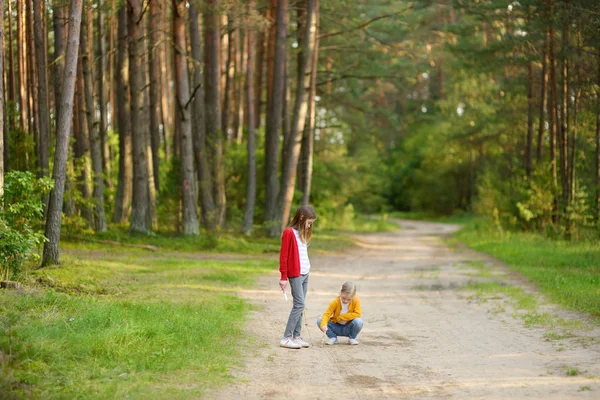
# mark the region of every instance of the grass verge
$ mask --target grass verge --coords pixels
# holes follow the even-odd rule
[[[506,233],[502,235],[491,232],[475,222],[469,222],[464,225],[463,229],[456,233],[453,240],[464,243],[476,250],[484,252],[502,261],[536,284],[541,292],[548,296],[552,301],[570,309],[588,313],[593,317],[595,321],[600,322],[600,258],[600,243],[564,241],[551,240],[535,234],[527,233]]]

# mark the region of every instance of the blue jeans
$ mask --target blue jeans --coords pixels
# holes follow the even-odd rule
[[[297,337],[301,335],[302,321],[302,316],[305,306],[305,300],[308,286],[309,274],[305,274],[298,277],[290,278],[288,280],[292,295],[293,301],[293,307],[291,311],[285,328],[284,337],[287,338]]]
[[[359,318],[357,318],[344,325],[335,323],[329,321],[327,326],[328,328],[326,335],[330,338],[334,338],[338,336],[348,337],[351,339],[355,339],[361,330],[363,326],[363,321]],[[320,329],[322,318],[322,316],[317,319],[317,325]]]

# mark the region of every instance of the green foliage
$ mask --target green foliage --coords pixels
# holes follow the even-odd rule
[[[43,233],[39,228],[43,213],[42,195],[49,193],[53,186],[52,180],[45,178],[36,178],[31,172],[11,171],[5,177],[4,195],[0,199],[0,279],[7,279],[18,273],[26,260],[30,257],[36,258],[39,256],[32,251],[45,240]]]

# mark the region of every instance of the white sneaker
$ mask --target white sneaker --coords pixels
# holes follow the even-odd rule
[[[311,346],[310,345],[308,342],[304,341],[302,337],[297,337],[292,340],[297,344],[298,344],[302,347],[303,347],[307,348]]]
[[[290,338],[283,338],[280,342],[280,346],[286,348],[295,349],[299,349],[303,346],[295,342]]]
[[[331,345],[338,344],[338,338],[336,337],[332,338],[329,338],[326,343],[327,345]]]
[[[349,344],[352,345],[357,345],[360,343],[356,340],[358,339],[354,339],[350,338],[349,340]]]

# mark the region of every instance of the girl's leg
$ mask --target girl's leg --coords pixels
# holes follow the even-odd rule
[[[287,324],[285,329],[284,338],[292,338],[295,329],[299,322],[301,322],[302,314],[305,305],[304,302],[304,293],[302,287],[302,277],[296,277],[294,278],[289,278],[288,280],[290,285],[293,301],[293,307],[290,313]]]
[[[326,333],[329,338],[334,338],[338,336],[345,336],[344,333],[344,325],[339,324],[329,321],[328,324],[328,329]]]
[[[347,336],[351,339],[356,339],[357,336],[361,330],[363,326],[363,322],[360,318],[356,318],[347,324],[343,326],[343,334],[340,336]]]
[[[303,304],[305,304],[306,294],[307,296],[308,280],[309,274],[300,277],[302,281],[302,285],[301,286],[302,288]],[[293,331],[293,338],[298,337],[301,335],[302,323],[302,314],[301,314],[296,326],[295,327]],[[302,311],[303,313],[304,311],[304,306]]]

